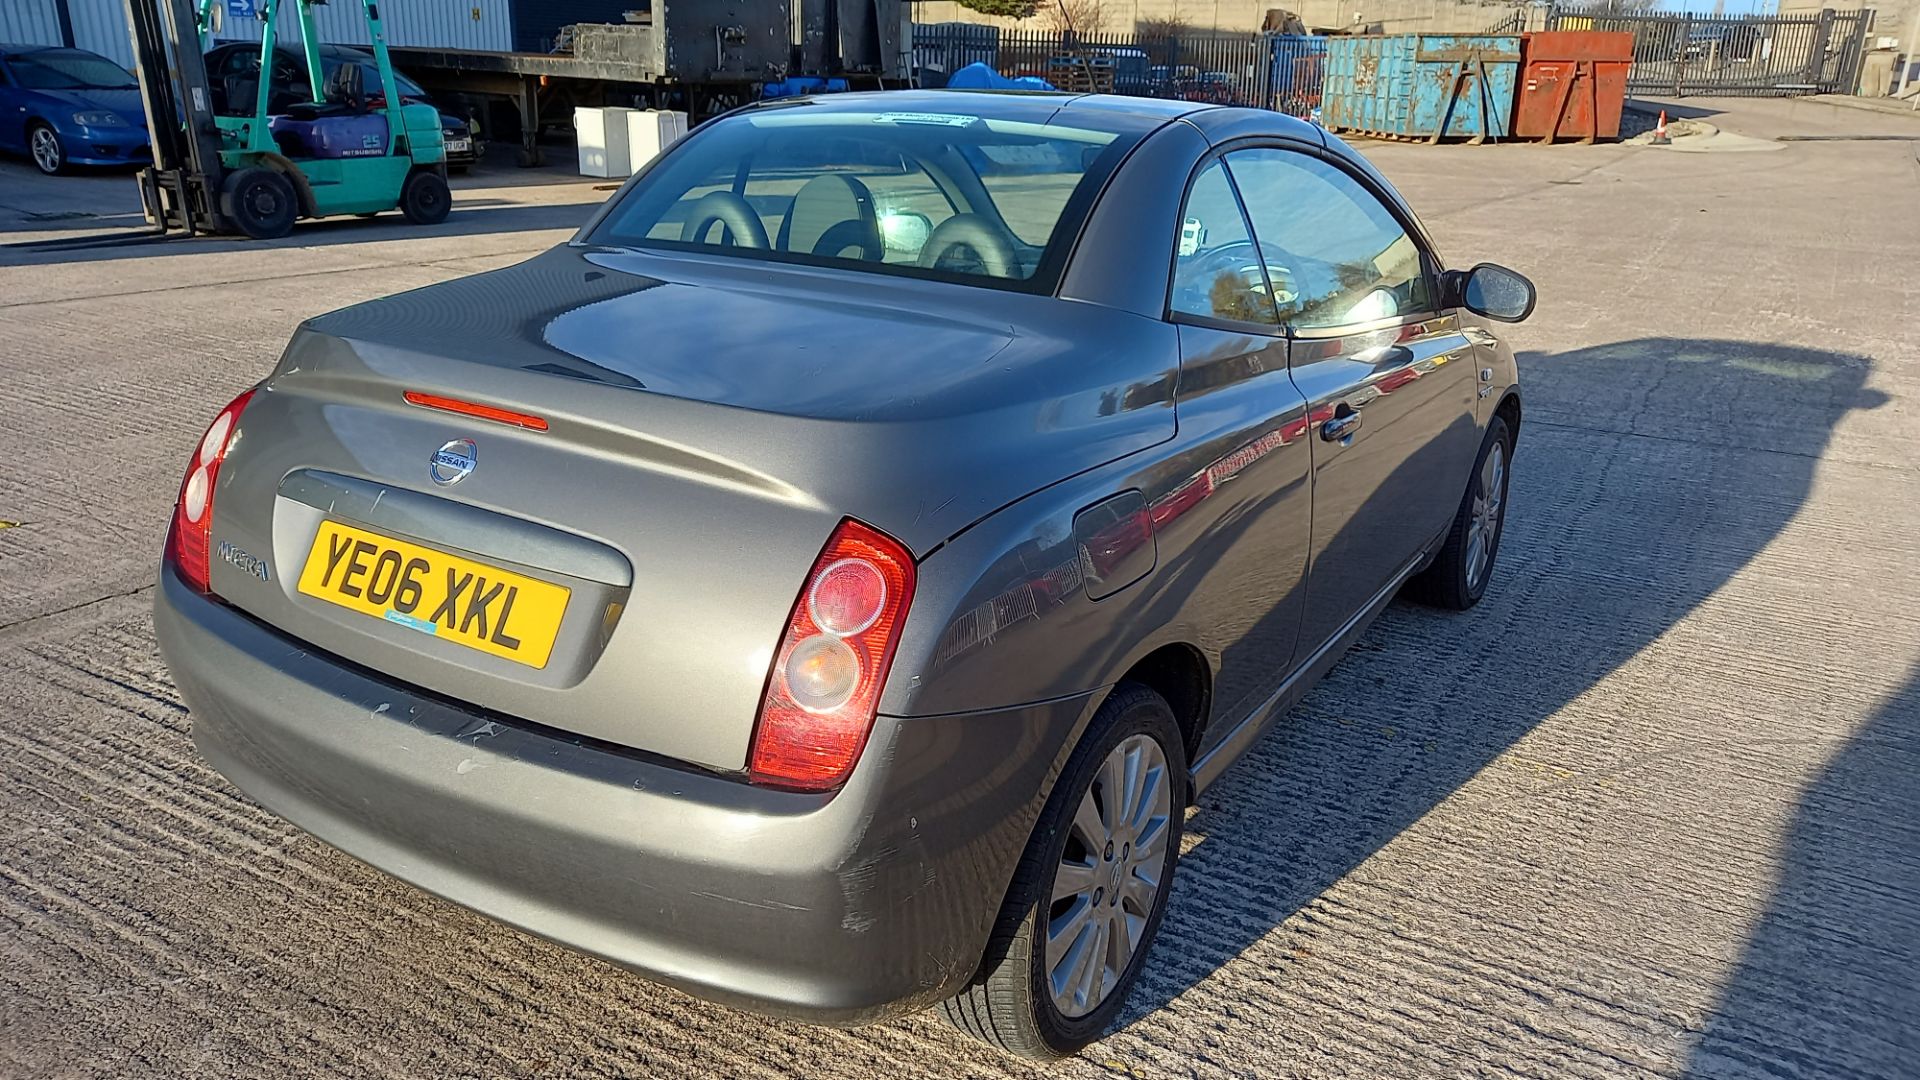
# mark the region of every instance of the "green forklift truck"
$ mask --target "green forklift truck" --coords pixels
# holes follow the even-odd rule
[[[276,238],[288,234],[297,219],[351,214],[367,216],[398,208],[411,223],[438,224],[450,210],[440,115],[430,104],[405,104],[397,89],[377,0],[348,0],[362,6],[380,80],[379,88],[362,87],[360,64],[339,64],[328,78],[320,57],[311,8],[327,0],[290,0],[296,4],[312,100],[269,115],[270,81],[257,75],[243,84],[230,77],[223,87],[227,101],[254,99],[251,116],[215,116],[202,50],[209,27],[209,5],[203,0],[197,12],[189,0],[164,0],[164,10],[147,0],[126,0],[136,48],[136,65],[152,138],[154,165],[139,175],[147,217],[160,229]],[[262,33],[260,72],[271,72],[282,0],[257,0]]]

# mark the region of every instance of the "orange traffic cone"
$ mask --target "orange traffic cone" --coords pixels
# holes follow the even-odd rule
[[[1661,109],[1650,145],[1671,145],[1667,129],[1667,120],[1665,111]]]

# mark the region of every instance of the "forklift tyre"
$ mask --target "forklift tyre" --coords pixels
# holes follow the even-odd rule
[[[409,222],[420,225],[432,225],[444,222],[450,210],[451,194],[445,179],[436,171],[421,169],[409,174],[401,191],[400,208]]]
[[[240,169],[230,174],[222,184],[219,198],[220,212],[246,236],[257,239],[272,239],[286,236],[292,229],[298,214],[297,196],[292,184],[282,173],[258,166]]]

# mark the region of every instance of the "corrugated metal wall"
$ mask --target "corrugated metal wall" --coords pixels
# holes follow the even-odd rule
[[[133,66],[133,50],[124,0],[62,0],[66,5],[73,31],[75,46],[101,54],[128,68]],[[10,0],[0,0],[1,5]]]
[[[381,10],[390,45],[489,51],[548,51],[558,27],[575,22],[621,22],[624,10],[642,6],[642,0],[384,0]],[[64,4],[71,21],[76,46],[100,53],[128,67],[134,60],[123,0],[0,0],[0,42],[61,45],[59,7]],[[369,44],[360,0],[334,0],[315,8],[316,31],[325,43]],[[256,18],[231,16],[227,0],[216,0],[222,8],[222,25],[215,35],[218,40],[259,40],[261,26]],[[282,0],[278,32],[283,41],[298,42],[295,0]]]
[[[512,48],[511,0],[387,0],[379,5],[389,45],[506,52]],[[359,0],[335,0],[314,9],[316,30],[324,43],[370,44]],[[224,40],[259,40],[261,25],[256,19],[227,17],[215,37]],[[298,21],[293,0],[282,0],[277,36],[287,42],[298,42]],[[76,3],[98,0],[72,0]]]
[[[0,43],[19,44],[63,45],[55,0],[0,0]]]
[[[59,11],[64,6],[70,20],[74,46],[101,54],[128,68],[134,63],[131,38],[123,0],[0,0],[0,43],[62,45]]]

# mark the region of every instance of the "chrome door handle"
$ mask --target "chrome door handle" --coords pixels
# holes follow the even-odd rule
[[[1359,426],[1363,418],[1361,413],[1354,412],[1335,417],[1324,422],[1321,428],[1321,437],[1327,441],[1340,441],[1350,437]]]

